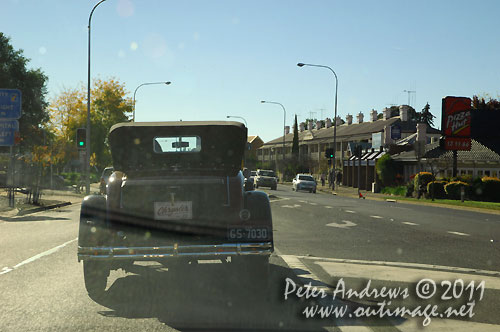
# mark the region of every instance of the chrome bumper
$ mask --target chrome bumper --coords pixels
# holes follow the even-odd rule
[[[210,245],[182,245],[151,247],[78,247],[78,261],[83,260],[102,260],[113,259],[136,260],[151,260],[174,257],[187,257],[226,256],[251,255],[270,255],[273,251],[273,246],[272,242],[264,242],[260,243],[237,243]]]

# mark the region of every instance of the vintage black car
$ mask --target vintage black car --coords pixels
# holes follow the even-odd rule
[[[272,220],[269,199],[265,192],[244,191],[244,176],[240,170],[247,137],[247,128],[237,122],[184,122],[122,123],[114,125],[111,129],[109,135],[114,171],[109,178],[106,195],[92,195],[85,197],[82,204],[78,242],[78,260],[83,262],[85,285],[90,297],[96,300],[106,294],[107,277],[112,269],[131,270],[135,261],[157,261],[174,272],[185,273],[184,266],[196,266],[199,259],[220,259],[229,273],[243,273],[249,283],[266,284],[269,258],[273,250]]]

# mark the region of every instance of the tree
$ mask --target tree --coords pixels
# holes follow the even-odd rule
[[[429,126],[432,127],[434,124],[434,120],[432,120],[436,117],[430,112],[430,106],[428,101],[422,110],[419,114],[418,118],[419,122],[425,123]]]
[[[132,111],[132,99],[126,97],[127,93],[124,84],[113,78],[106,81],[98,79],[94,83],[91,94],[92,99],[91,104],[91,160],[99,169],[108,166],[111,162],[111,157],[107,140],[107,136],[111,126],[117,123],[128,121],[128,116]],[[57,135],[57,139],[64,145],[64,141],[69,149],[63,150],[69,152],[63,159],[67,162],[76,156],[76,128],[86,128],[86,89],[83,85],[79,88],[69,89],[64,90],[51,102],[51,127]]]
[[[10,39],[0,32],[0,88],[19,89],[22,94],[22,115],[19,121],[19,128],[21,140],[20,147],[21,151],[31,151],[35,146],[43,144],[43,130],[44,126],[49,120],[49,115],[47,111],[47,103],[45,99],[47,92],[46,86],[47,76],[39,69],[27,69],[27,65],[30,60],[24,57],[22,50],[15,50],[10,44]]]
[[[293,136],[292,151],[292,155],[294,158],[298,158],[299,154],[299,141],[297,117],[296,113],[295,115],[294,125],[293,132]]]
[[[474,95],[472,101],[472,109],[480,110],[499,111],[500,111],[500,101],[496,99],[487,96],[485,97],[480,97],[476,95]],[[485,100],[488,98],[490,100]]]

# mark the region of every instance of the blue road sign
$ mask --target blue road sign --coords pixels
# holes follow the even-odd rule
[[[0,119],[19,119],[21,116],[21,91],[17,89],[0,89]]]
[[[10,146],[14,145],[15,139],[15,134],[19,129],[19,124],[17,120],[0,120],[0,146]]]

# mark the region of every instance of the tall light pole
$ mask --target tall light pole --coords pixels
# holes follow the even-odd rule
[[[335,96],[334,117],[334,134],[333,161],[333,183],[335,183],[335,179],[336,175],[335,173],[336,169],[336,138],[337,116],[337,103],[338,83],[338,79],[337,75],[333,69],[328,66],[323,65],[311,64],[301,63],[297,63],[298,68],[299,67],[308,66],[325,68],[330,70],[334,75],[336,81]]]
[[[141,87],[145,85],[151,85],[162,84],[169,85],[172,83],[169,81],[164,81],[162,82],[150,82],[141,84],[135,89],[133,97],[133,117],[132,122],[135,122],[135,100],[137,90]]]
[[[229,115],[225,117],[228,118],[238,118],[244,121],[246,127],[248,128],[247,122],[244,118],[240,116],[235,116]]]
[[[96,4],[91,11],[89,16],[88,27],[88,87],[87,110],[86,147],[86,159],[85,163],[86,173],[86,195],[90,194],[90,151],[91,153],[90,145],[91,139],[90,141],[91,128],[90,109],[91,103],[90,98],[91,100],[91,90],[90,86],[91,82],[90,83],[91,77],[91,40],[91,20],[94,10],[102,3],[107,0],[102,0]]]
[[[266,101],[262,100],[261,103],[263,103],[276,104],[281,106],[283,110],[284,114],[283,135],[283,163],[285,160],[285,146],[286,126],[286,112],[285,108],[281,103],[270,101]]]

